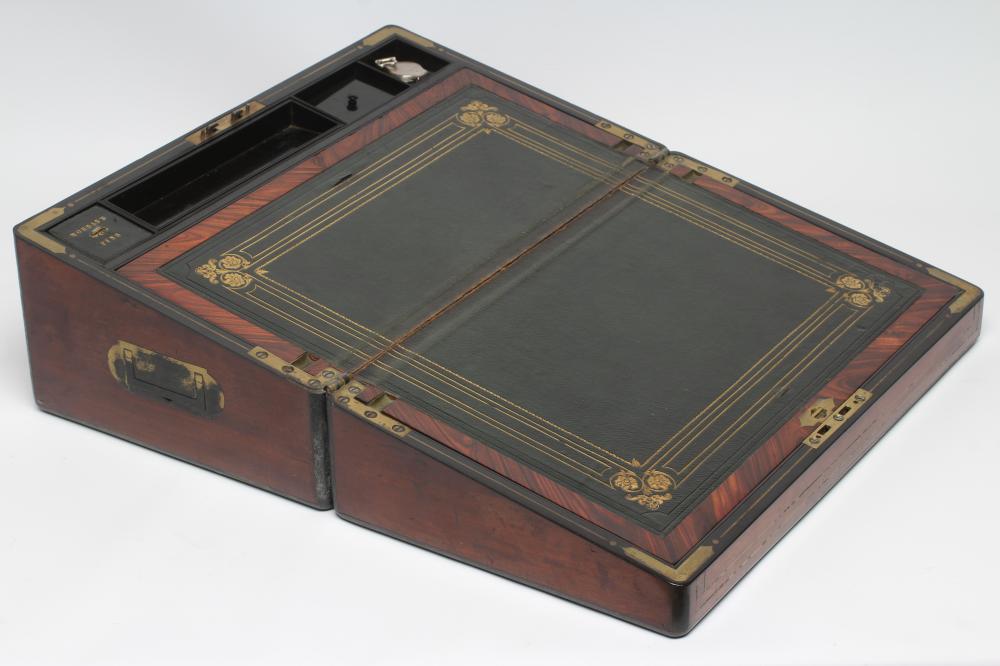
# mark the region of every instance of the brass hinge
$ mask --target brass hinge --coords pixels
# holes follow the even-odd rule
[[[238,123],[243,121],[253,114],[264,108],[264,104],[257,101],[251,101],[219,117],[187,136],[185,140],[197,146],[203,142]]]
[[[403,437],[410,432],[410,428],[397,420],[384,414],[384,408],[396,400],[394,396],[383,393],[366,404],[359,398],[365,389],[365,385],[353,380],[333,392],[333,400],[339,405],[351,412],[398,437]]]
[[[863,404],[871,399],[873,394],[869,391],[864,389],[857,389],[849,399],[844,402],[831,414],[825,418],[822,422],[802,443],[814,449],[818,448],[858,412]]]
[[[662,170],[669,171],[675,167],[680,166],[686,167],[699,174],[727,185],[732,186],[739,184],[740,180],[729,174],[708,166],[691,158],[676,154],[670,154],[661,161],[659,166]]]
[[[310,389],[320,390],[335,385],[339,386],[344,377],[335,369],[331,367],[326,367],[315,375],[309,373],[300,367],[302,359],[309,358],[305,353],[299,359],[289,362],[261,347],[255,347],[247,352],[254,358],[265,365],[279,372],[285,376]]]
[[[641,156],[645,158],[652,158],[662,150],[662,146],[642,136],[629,131],[606,120],[600,120],[594,124],[599,128],[617,137],[623,141],[633,145],[639,146],[642,150]]]

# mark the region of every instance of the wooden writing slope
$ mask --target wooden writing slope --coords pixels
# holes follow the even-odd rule
[[[980,330],[981,291],[962,280],[895,251],[682,153],[674,152],[402,29],[388,26],[17,227],[17,248],[35,392],[42,408],[420,545],[669,635],[686,633],[972,343]],[[392,63],[417,63],[424,74],[413,80],[399,76]]]

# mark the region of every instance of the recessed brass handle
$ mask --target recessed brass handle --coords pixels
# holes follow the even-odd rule
[[[131,392],[149,397],[201,415],[210,416],[221,412],[224,406],[224,395],[218,383],[204,368],[166,356],[124,341],[120,341],[108,350],[108,363],[111,374],[122,386]]]

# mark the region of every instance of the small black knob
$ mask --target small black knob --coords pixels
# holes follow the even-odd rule
[[[357,95],[349,95],[347,101],[347,111],[356,111],[358,107],[357,103],[358,99]]]

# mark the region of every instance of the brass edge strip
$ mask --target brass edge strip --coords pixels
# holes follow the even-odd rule
[[[43,225],[65,214],[65,207],[55,207],[41,213],[17,226],[16,230],[19,235],[57,254],[64,254],[67,248],[53,237],[37,230]]]
[[[595,123],[595,126],[631,144],[636,145],[643,149],[643,157],[650,157],[659,151],[663,147],[647,138],[627,130],[606,120],[600,120]]]
[[[816,450],[857,413],[862,404],[870,400],[873,395],[871,391],[858,388],[851,397],[844,401],[836,411],[825,419],[802,443]]]
[[[362,403],[357,397],[365,388],[363,384],[352,381],[333,392],[333,398],[336,403],[367,421],[397,437],[405,437],[412,429],[398,421],[384,414],[381,410],[396,399],[385,394],[369,404]]]
[[[927,267],[927,272],[932,276],[954,286],[963,292],[949,304],[949,310],[953,315],[963,311],[975,300],[982,294],[982,290],[974,285],[951,274],[939,269],[932,267]]]
[[[729,174],[708,166],[690,158],[675,154],[671,154],[664,159],[660,166],[661,169],[668,171],[676,166],[683,166],[691,169],[714,180],[730,186],[735,186],[740,183],[740,180]]]
[[[243,121],[266,106],[262,103],[255,100],[247,103],[222,115],[185,137],[186,142],[197,145]]]
[[[419,45],[426,47],[435,47],[434,42],[422,37],[402,28],[393,26],[389,26],[381,29],[369,35],[362,40],[362,45],[367,46],[373,46],[393,36],[398,36],[403,37]]]
[[[663,576],[671,581],[680,583],[688,581],[693,575],[712,555],[714,551],[712,546],[704,545],[697,548],[676,567],[672,567],[661,560],[633,546],[626,546],[623,550],[626,555]]]
[[[266,366],[271,368],[283,375],[310,389],[322,389],[332,385],[339,385],[342,376],[332,367],[325,368],[317,375],[312,375],[284,360],[278,356],[258,346],[248,350],[250,355]]]

